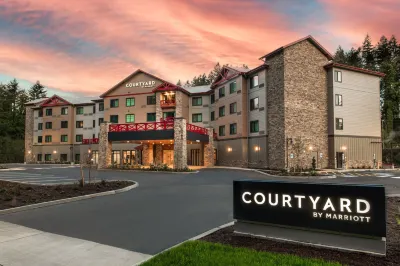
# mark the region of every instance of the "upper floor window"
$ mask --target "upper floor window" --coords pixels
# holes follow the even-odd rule
[[[52,122],[46,122],[45,124],[45,128],[48,129],[52,129]]]
[[[45,138],[45,142],[48,143],[52,142],[52,136],[50,135],[46,135]]]
[[[38,136],[38,143],[42,143],[42,136]]]
[[[81,135],[76,135],[76,142],[82,142],[83,140],[83,135],[79,134]]]
[[[152,122],[156,121],[156,113],[147,113],[147,120],[148,122]]]
[[[100,124],[104,122],[104,118],[99,118],[98,121],[99,126],[102,125]]]
[[[343,119],[341,118],[336,118],[336,130],[343,130]]]
[[[342,72],[340,71],[334,71],[335,81],[336,82],[340,82],[341,84],[342,80]]]
[[[77,115],[81,115],[84,114],[84,107],[76,107],[76,113]]]
[[[96,113],[96,105],[94,105],[93,108],[93,114]]]
[[[163,112],[163,119],[174,118],[175,116],[175,112]]]
[[[342,106],[342,95],[338,94],[335,94],[335,105],[338,106]]]
[[[253,88],[258,86],[259,84],[259,79],[258,75],[251,77],[250,82],[250,88]]]
[[[220,108],[219,106],[219,117],[221,117],[225,116],[225,106],[221,106]]]
[[[125,122],[128,123],[134,123],[135,121],[135,115],[133,114],[126,114],[126,117]]]
[[[250,109],[251,111],[259,108],[259,98],[257,97],[250,100]]]
[[[223,125],[224,126],[219,126],[219,136],[225,136],[225,126]]]
[[[156,96],[154,95],[150,96],[147,96],[147,105],[155,105],[156,103]]]
[[[99,103],[99,111],[104,111],[104,103]]]
[[[233,103],[231,103],[230,106],[230,114],[233,114],[237,112],[237,103],[235,102]]]
[[[43,117],[43,110],[41,110],[43,109],[39,110],[38,115],[38,117]]]
[[[225,87],[221,87],[220,89],[219,87],[219,98],[221,98],[225,96]]]
[[[230,125],[230,135],[238,134],[237,133],[237,124],[235,123],[231,124]]]
[[[113,108],[119,107],[119,99],[111,99],[110,102],[110,107]]]
[[[68,135],[61,135],[61,142],[68,142]]]
[[[210,96],[210,100],[211,104],[215,103],[215,94],[211,94]]]
[[[46,114],[46,116],[52,116],[52,109],[50,108],[45,110]]]
[[[83,128],[83,121],[76,121],[76,128]]]
[[[212,111],[210,115],[210,120],[213,121],[215,120],[215,111]]]
[[[202,113],[198,113],[196,114],[192,114],[192,122],[194,123],[198,122],[202,122]]]
[[[235,81],[231,83],[230,82],[229,88],[230,86],[230,94],[237,92],[236,91],[236,81]]]
[[[118,115],[110,115],[110,122],[113,123],[118,123]]]
[[[38,130],[42,130],[43,128],[43,123],[38,123]]]
[[[192,106],[201,106],[202,104],[202,97],[193,97],[192,100]]]
[[[135,98],[126,98],[126,107],[136,106],[135,105]]]
[[[95,128],[96,126],[96,120],[93,120],[92,123],[92,127]]]
[[[68,107],[65,107],[61,108],[61,115],[67,115],[68,113]]]
[[[68,121],[61,121],[61,128],[68,128]]]
[[[251,121],[250,124],[250,132],[253,133],[259,132],[259,121],[257,120],[253,121]]]

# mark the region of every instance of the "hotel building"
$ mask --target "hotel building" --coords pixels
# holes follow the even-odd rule
[[[190,165],[221,165],[278,169],[291,168],[309,168],[314,158],[318,168],[375,167],[382,161],[380,110],[380,80],[384,74],[350,66],[334,63],[332,55],[310,35],[302,39],[277,49],[261,57],[262,63],[254,69],[224,67],[210,86],[182,87],[139,69],[96,98],[74,98],[54,96],[29,102],[26,106],[25,157],[27,163],[51,161],[81,161],[90,156],[100,169],[115,164],[140,164],[144,165],[165,163],[180,168]]]

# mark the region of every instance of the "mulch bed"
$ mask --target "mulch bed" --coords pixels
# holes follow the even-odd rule
[[[86,184],[83,188],[77,184],[61,185],[40,185],[24,184],[4,181],[0,181],[0,210],[27,205],[50,201],[74,197],[108,191],[119,189],[132,185],[132,182],[124,181],[104,181],[96,183]]]
[[[261,251],[284,253],[306,257],[323,259],[327,261],[335,261],[347,265],[363,266],[376,265],[400,265],[400,225],[398,225],[394,215],[399,214],[400,198],[388,198],[387,205],[387,211],[388,215],[387,220],[387,257],[380,257],[354,252],[349,252],[327,249],[289,243],[275,241],[271,240],[254,238],[235,235],[233,232],[233,226],[222,229],[203,238],[204,241],[219,243],[230,245],[236,247],[243,247]]]

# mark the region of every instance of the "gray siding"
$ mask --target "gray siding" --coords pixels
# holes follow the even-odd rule
[[[248,95],[249,93],[248,100],[248,112],[249,116],[248,123],[247,127],[248,127],[249,136],[267,135],[266,114],[267,107],[266,84],[266,70],[264,69],[252,75],[258,75],[259,79],[259,86],[254,88],[250,88],[250,82],[251,78],[247,79]],[[250,133],[249,122],[255,120],[259,120],[259,133]],[[257,97],[258,97],[259,101],[259,108],[250,112],[250,100]]]

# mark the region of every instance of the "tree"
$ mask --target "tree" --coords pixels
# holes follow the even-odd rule
[[[28,93],[29,95],[29,99],[32,100],[43,98],[45,98],[47,93],[47,92],[42,84],[40,84],[40,81],[38,81],[29,89]]]
[[[386,37],[384,36],[382,36],[379,41],[375,50],[376,52],[376,58],[378,65],[382,65],[384,62],[389,61],[390,61],[391,57],[391,53],[389,47],[389,43]]]
[[[358,67],[362,67],[361,49],[362,48],[358,48],[356,49],[352,47],[346,54],[347,62],[347,64],[353,66]]]
[[[339,46],[336,51],[334,56],[334,60],[336,63],[345,64],[347,63],[347,60],[346,55],[344,51],[340,45]]]
[[[362,66],[367,69],[374,70],[375,70],[375,63],[374,48],[371,42],[370,36],[367,34],[365,38],[361,49],[362,55]]]
[[[189,80],[187,80],[184,86],[186,87],[190,87],[191,86]]]
[[[180,79],[179,79],[176,85],[181,86],[182,86],[181,83]]]

